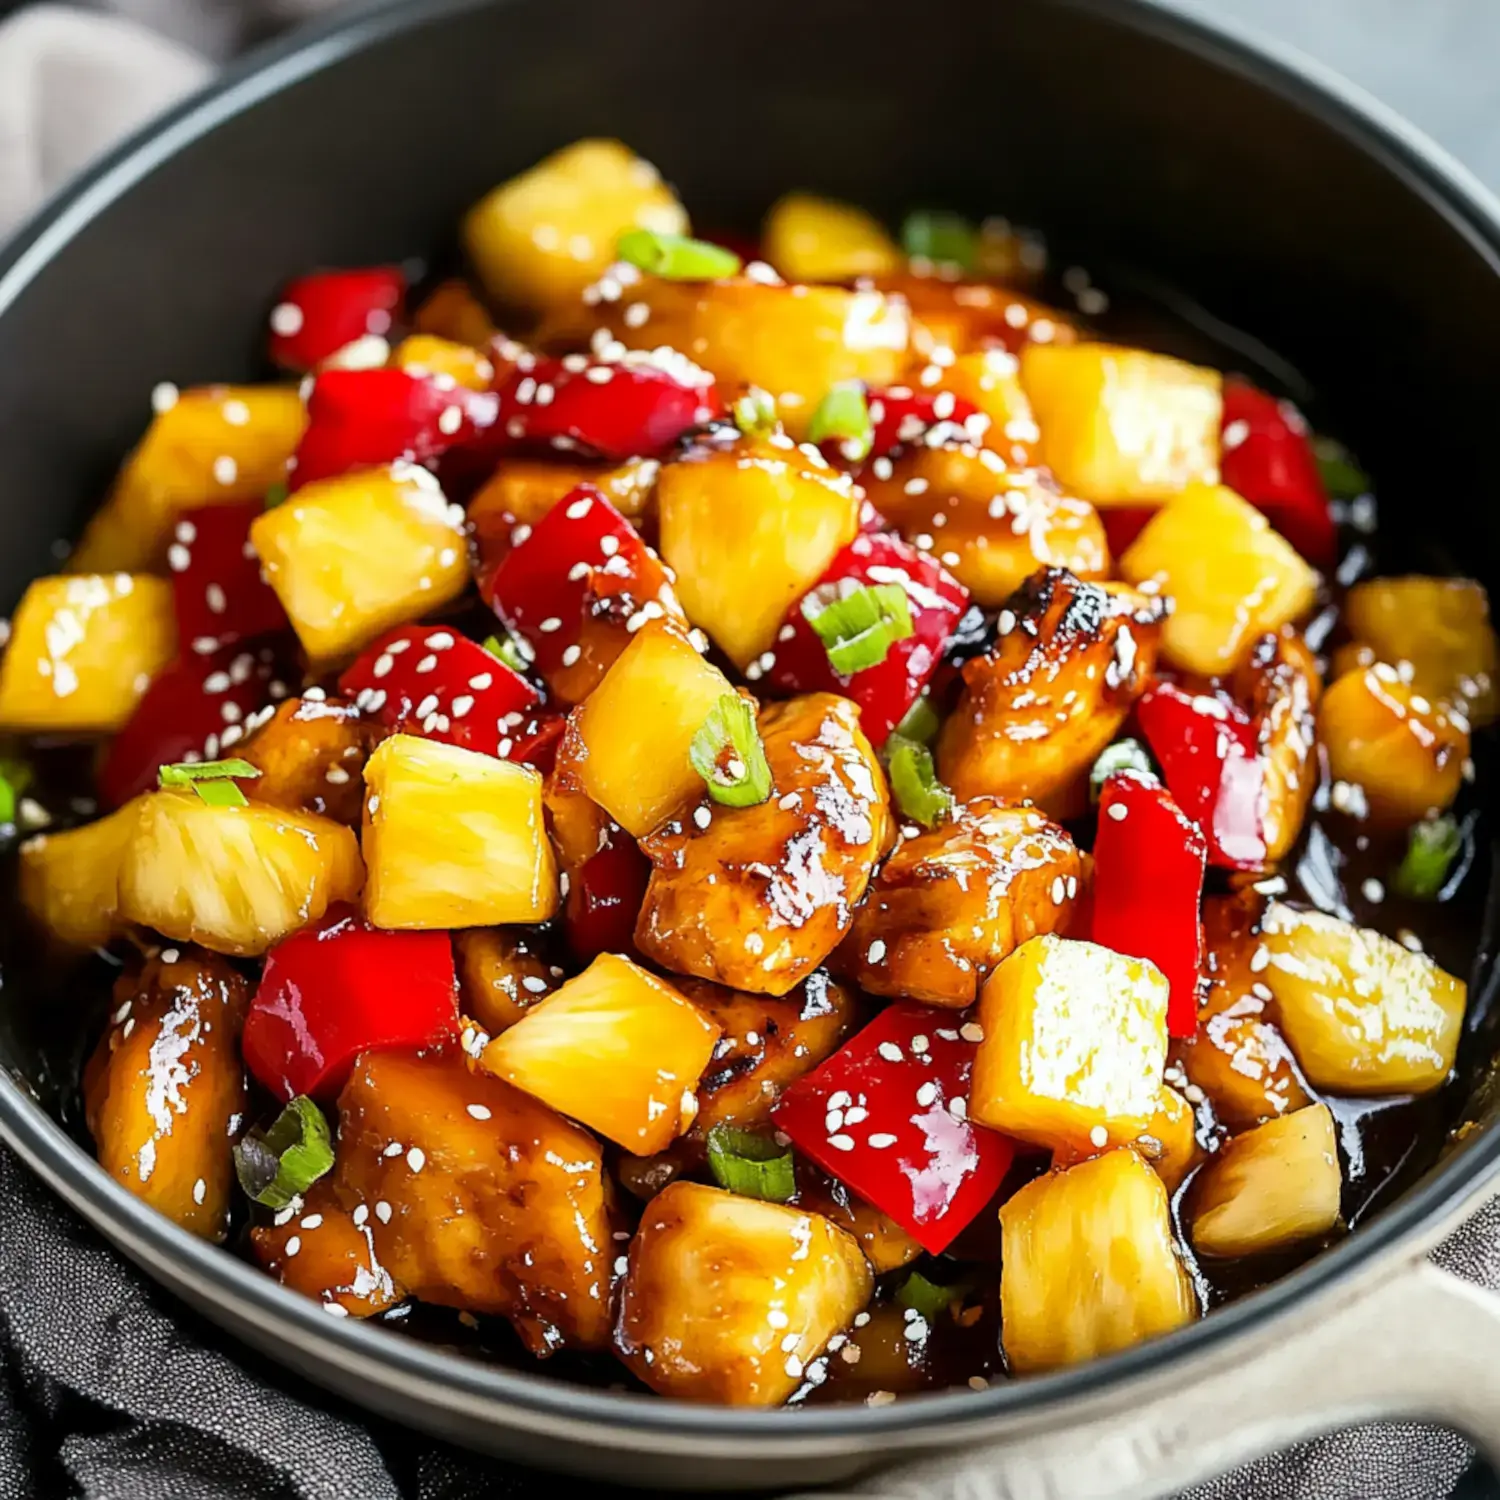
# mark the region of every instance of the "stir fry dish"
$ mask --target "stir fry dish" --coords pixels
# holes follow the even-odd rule
[[[269,313],[265,384],[155,390],[153,418],[59,574],[34,581],[15,609],[0,662],[0,822],[32,949],[62,975],[82,1056],[81,1114],[103,1172],[187,1231],[245,1255],[336,1318],[372,1319],[578,1378],[704,1403],[871,1402],[1060,1369],[1172,1332],[1333,1243],[1433,1117],[1465,1024],[1467,950],[1440,919],[1474,862],[1473,740],[1498,714],[1497,647],[1482,586],[1455,576],[1374,573],[1373,496],[1352,458],[1250,378],[1104,339],[1105,296],[1076,271],[1053,281],[1036,242],[1002,223],[918,210],[894,233],[858,208],[796,192],[774,204],[756,241],[699,230],[654,168],[615,142],[581,141],[493,190],[462,223],[465,280],[388,267],[319,271],[286,285]],[[113,990],[95,1015],[82,998],[104,973]]]

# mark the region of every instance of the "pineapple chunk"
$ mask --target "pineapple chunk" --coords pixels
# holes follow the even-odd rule
[[[20,850],[19,893],[24,906],[52,937],[67,945],[83,948],[103,946],[119,929],[119,876],[125,853],[134,838],[144,798],[137,798],[99,821],[63,832],[39,835],[25,843]]]
[[[1452,1069],[1463,1024],[1467,985],[1440,969],[1424,954],[1411,952],[1395,940],[1318,912],[1299,912],[1274,902],[1264,915],[1262,940],[1269,960],[1261,977],[1273,994],[1279,1022],[1308,1081],[1317,1088],[1358,1095],[1426,1093],[1441,1085]]]
[[[990,423],[983,436],[983,446],[1003,456],[1009,464],[1024,468],[1032,465],[1040,433],[1022,383],[1018,357],[1005,348],[989,348],[957,356],[944,372],[942,388],[971,403]]]
[[[253,521],[250,538],[262,561],[262,574],[278,595],[304,647],[316,661],[350,656],[393,626],[424,616],[462,594],[469,577],[462,510],[448,505],[436,480],[421,468],[396,464],[313,483]]]
[[[574,765],[578,782],[589,797],[637,839],[647,835],[688,800],[702,794],[703,782],[689,761],[689,746],[720,698],[734,691],[727,679],[677,630],[663,623],[640,630],[584,703],[573,711],[563,758]]]
[[[453,928],[547,921],[558,908],[558,868],[544,826],[541,775],[530,767],[400,733],[383,741],[367,763],[363,845],[368,871],[365,906],[370,922],[382,928]]]
[[[1062,1151],[1084,1151],[1133,1142],[1148,1131],[1158,1111],[1167,1046],[1167,982],[1155,965],[1082,941],[1047,935],[1031,939],[1002,962],[983,988],[978,1019],[984,1033],[976,1051],[969,1104],[969,1117],[1006,1134]]]
[[[378,727],[363,719],[353,705],[329,699],[286,699],[271,718],[244,742],[239,753],[262,773],[259,779],[245,783],[243,789],[250,800],[296,812],[315,813],[353,827],[361,821],[363,798],[362,773],[371,748],[379,733]]]
[[[1486,590],[1474,580],[1416,576],[1369,580],[1350,589],[1344,604],[1345,620],[1356,641],[1369,645],[1377,659],[1393,665],[1410,662],[1417,690],[1431,697],[1445,698],[1464,708],[1471,723],[1481,727],[1493,721],[1500,710],[1500,648],[1491,620]]]
[[[1153,1167],[1170,1193],[1174,1192],[1197,1165],[1203,1154],[1196,1139],[1196,1119],[1193,1109],[1176,1089],[1163,1084],[1160,1091],[1158,1109],[1146,1132],[1134,1142],[1134,1149]]]
[[[1001,1206],[1002,1248],[1001,1295],[1004,1350],[1013,1373],[1036,1372],[1093,1360],[1194,1322],[1200,1310],[1192,1285],[1175,1251],[1167,1191],[1158,1175],[1132,1150],[1116,1150],[1035,1180]]]
[[[452,278],[438,284],[418,308],[413,319],[413,327],[418,334],[436,337],[483,350],[499,332],[486,310],[466,282],[459,278]]]
[[[496,1036],[521,1019],[528,1010],[558,987],[552,968],[539,953],[536,939],[523,930],[496,927],[461,930],[453,934],[462,1013],[475,1021],[488,1036]]]
[[[789,606],[820,578],[835,556],[858,532],[860,503],[852,482],[801,452],[768,447],[749,450],[739,447],[665,465],[657,481],[662,558],[676,573],[678,593],[691,621],[705,630],[742,671],[773,646]]]
[[[480,1062],[484,1068],[640,1156],[660,1151],[692,1124],[698,1110],[694,1091],[719,1039],[719,1028],[677,991],[624,957],[601,953],[587,969],[531,1009],[485,1048]]]
[[[1065,568],[1081,579],[1104,579],[1110,572],[1110,556],[1103,524],[1093,505],[1060,493],[1033,469],[1010,470],[996,453],[965,444],[940,447],[916,445],[894,462],[887,480],[867,476],[861,481],[878,512],[908,540],[935,553],[982,607],[997,608],[1041,566]]]
[[[202,506],[259,499],[283,479],[306,424],[305,408],[296,386],[214,386],[185,391],[155,417],[141,441],[125,461],[108,499],[89,523],[67,566],[71,572],[162,571],[173,529],[183,511]]]
[[[464,1055],[369,1051],[361,1056],[339,1098],[340,1124],[334,1183],[342,1202],[366,1204],[376,1258],[397,1285],[422,1301],[507,1317],[531,1353],[543,1356],[564,1348],[600,1351],[608,1346],[611,1268],[615,1255],[609,1184],[598,1144],[590,1135],[521,1092],[471,1066]]]
[[[485,542],[491,539],[509,549],[509,536],[516,524],[536,524],[560,500],[584,483],[596,487],[625,518],[638,522],[651,502],[661,465],[656,459],[634,459],[614,468],[519,457],[504,457],[490,479],[474,496],[468,507],[468,519],[480,542],[481,556],[485,551]]]
[[[687,214],[653,166],[615,140],[578,140],[490,192],[468,212],[462,227],[464,246],[489,294],[504,303],[537,311],[574,302],[613,262],[620,234],[635,228],[682,235],[688,228]]]
[[[1430,700],[1399,676],[1396,668],[1379,661],[1372,667],[1345,674],[1329,686],[1318,710],[1318,730],[1332,778],[1360,788],[1372,818],[1406,825],[1449,806],[1461,788],[1471,740],[1462,715],[1444,702]]]
[[[0,730],[47,734],[110,733],[124,727],[151,681],[176,656],[177,638],[170,584],[163,579],[122,573],[112,576],[89,575],[57,576],[32,581],[14,616],[9,643],[0,657]]]
[[[1229,1141],[1197,1178],[1191,1191],[1190,1237],[1195,1250],[1206,1257],[1229,1258],[1278,1251],[1327,1235],[1339,1221],[1342,1185],[1333,1118],[1326,1104],[1319,1103],[1267,1122]]]
[[[1318,577],[1285,539],[1271,529],[1263,515],[1231,490],[1221,486],[1193,484],[1154,516],[1120,560],[1121,575],[1137,585],[1150,581],[1173,600],[1174,610],[1163,629],[1162,653],[1174,665],[1186,671],[1214,676],[1231,670],[1243,661],[1254,639],[1301,616],[1312,605]]]
[[[84,1090],[87,1120],[103,1171],[181,1227],[206,1240],[221,1241],[228,1231],[235,1176],[232,1147],[247,1105],[247,1090],[237,1042],[249,995],[249,982],[228,963],[209,954],[191,954],[174,960],[150,959],[139,975],[124,975],[115,986],[110,1022],[85,1071]]]
[[[1146,351],[1095,343],[1065,345],[1032,343],[1021,354],[1021,378],[1040,430],[1039,457],[1069,490],[1100,505],[1136,505],[1167,500],[1192,484],[1216,485],[1219,476],[1222,379],[1219,373]]]
[[[658,1393],[681,1399],[745,1406],[778,1406],[800,1386],[804,1370],[868,1303],[874,1287],[869,1267],[852,1237],[822,1216],[796,1208],[741,1197],[697,1184],[677,1181],[650,1202],[629,1251],[615,1338],[616,1350],[632,1371]]]
[[[258,956],[293,932],[320,921],[330,905],[355,900],[365,877],[358,844],[350,829],[320,817],[263,806],[218,807],[205,804],[192,790],[161,790],[138,799],[139,819],[124,853],[119,879],[119,916],[153,929],[164,936],[237,956]]]
[[[402,341],[391,354],[390,364],[415,376],[436,376],[451,379],[459,387],[477,391],[489,390],[495,375],[494,363],[478,349],[466,343],[457,342],[427,334],[415,334]]]
[[[894,273],[904,266],[904,255],[876,218],[859,207],[805,193],[795,192],[783,196],[770,210],[763,225],[762,244],[764,256],[785,278],[801,282],[847,282],[862,277]]]
[[[328,1179],[321,1179],[305,1196],[299,1214],[287,1220],[252,1225],[249,1236],[256,1261],[282,1284],[324,1304],[339,1304],[350,1317],[373,1317],[404,1300],[406,1293],[380,1262],[374,1244],[374,1225],[368,1217],[368,1204],[358,1224]]]

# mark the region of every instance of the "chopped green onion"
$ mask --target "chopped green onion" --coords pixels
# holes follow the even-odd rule
[[[789,1201],[795,1195],[794,1156],[791,1146],[781,1146],[769,1137],[723,1124],[712,1127],[707,1136],[707,1150],[709,1165],[716,1182],[724,1189],[742,1196],[780,1203]]]
[[[0,753],[0,825],[15,824],[19,800],[31,784],[33,778],[31,765],[19,758]]]
[[[936,737],[941,727],[941,719],[925,694],[916,700],[893,732],[906,739],[929,745]]]
[[[730,807],[750,807],[767,801],[772,791],[772,778],[757,727],[752,703],[735,692],[722,695],[695,735],[689,749],[689,761],[705,783],[713,800]]]
[[[1132,738],[1125,738],[1110,744],[1097,758],[1090,773],[1090,799],[1097,802],[1109,777],[1123,770],[1135,770],[1151,776],[1154,770],[1150,755],[1140,742]]]
[[[846,678],[884,661],[893,643],[910,637],[914,631],[908,595],[900,583],[863,584],[827,602],[810,593],[801,605],[804,616],[824,645],[831,668]]]
[[[289,485],[282,480],[271,485],[266,492],[264,503],[264,509],[269,510],[275,508],[284,502],[289,497]]]
[[[216,807],[242,807],[247,805],[247,800],[236,783],[236,779],[256,779],[262,774],[258,768],[243,759],[228,759],[210,762],[170,764],[159,767],[159,784],[162,788],[191,786],[205,804]]]
[[[632,229],[620,235],[616,249],[617,258],[663,279],[689,281],[710,281],[734,276],[741,268],[741,258],[722,246],[680,235],[660,233],[645,229]]]
[[[1354,460],[1348,449],[1334,439],[1318,435],[1311,442],[1324,487],[1333,500],[1351,501],[1371,492],[1371,481]]]
[[[507,633],[503,638],[497,635],[488,636],[482,644],[483,649],[500,660],[517,674],[525,675],[530,665],[525,648],[515,635]]]
[[[830,387],[813,413],[808,428],[809,440],[816,444],[836,439],[844,456],[851,462],[858,462],[868,455],[873,445],[874,429],[863,384],[858,381],[843,381]]]
[[[932,755],[927,746],[893,734],[886,745],[888,778],[899,809],[904,816],[928,828],[934,827],[946,817],[953,807],[953,797],[949,790],[937,777]]]
[[[900,1304],[917,1312],[925,1319],[931,1322],[964,1296],[966,1288],[962,1285],[946,1286],[933,1282],[921,1273],[913,1271],[897,1292],[897,1299]]]
[[[15,824],[18,798],[18,793],[7,777],[0,771],[0,827]]]
[[[237,1175],[244,1192],[254,1201],[273,1210],[283,1210],[333,1167],[334,1155],[328,1121],[316,1104],[306,1096],[297,1096],[284,1109],[269,1129],[263,1132],[253,1129],[233,1148]]]
[[[961,215],[949,212],[916,211],[908,215],[902,225],[901,238],[903,248],[908,257],[925,259],[938,264],[956,267],[965,271],[974,269],[978,256],[979,236],[973,225]]]
[[[774,398],[761,388],[752,386],[732,404],[733,419],[741,432],[748,436],[764,436],[773,432],[778,424],[778,414]]]
[[[1410,830],[1408,848],[1394,880],[1394,885],[1399,894],[1419,900],[1434,900],[1440,895],[1455,859],[1461,851],[1464,837],[1460,825],[1452,816],[1446,815],[1416,823]]]

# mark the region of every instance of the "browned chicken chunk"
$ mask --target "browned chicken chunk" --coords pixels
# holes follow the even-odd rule
[[[460,930],[453,934],[461,1007],[491,1036],[497,1036],[521,1018],[527,1009],[552,992],[561,981],[544,957],[536,934],[523,928],[495,927]]]
[[[259,780],[244,783],[246,794],[253,800],[296,812],[318,813],[351,827],[360,825],[364,766],[369,754],[384,732],[377,726],[361,720],[353,705],[338,700],[290,699],[278,706],[275,715],[244,744],[239,754],[262,771]]]
[[[849,700],[820,693],[769,706],[761,711],[758,723],[774,785],[769,801],[739,810],[704,799],[690,815],[671,820],[641,843],[654,866],[635,933],[641,953],[668,968],[754,993],[784,995],[821,964],[847,930],[890,835],[886,781]]]

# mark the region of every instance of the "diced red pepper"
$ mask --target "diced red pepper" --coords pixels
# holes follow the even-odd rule
[[[260,562],[249,540],[249,527],[265,508],[259,500],[246,503],[200,507],[185,512],[176,525],[168,559],[173,575],[174,607],[179,639],[184,647],[201,656],[241,641],[290,630],[290,623],[280,600],[261,576]]]
[[[394,266],[314,273],[288,283],[270,317],[269,354],[277,366],[300,373],[310,371],[348,344],[368,335],[385,336],[401,316],[407,290],[406,276]]]
[[[932,676],[968,604],[968,591],[947,573],[935,559],[894,534],[862,534],[839,553],[817,584],[790,609],[774,649],[775,661],[764,676],[772,687],[786,693],[832,692],[849,698],[860,707],[862,728],[874,746],[881,746],[908,712]],[[852,585],[897,583],[907,592],[914,634],[891,644],[883,661],[847,677],[839,676],[830,665],[825,646],[806,617],[803,605],[829,602]]]
[[[1264,821],[1267,794],[1264,764],[1258,753],[1256,728],[1250,717],[1224,692],[1193,694],[1171,682],[1156,682],[1136,705],[1137,720],[1175,801],[1207,837],[1209,863],[1228,869],[1259,869],[1266,861]]]
[[[567,715],[555,709],[543,708],[527,716],[516,730],[513,744],[506,757],[515,762],[529,764],[545,775],[550,774],[554,766],[559,745],[567,724]]]
[[[453,447],[470,442],[493,426],[499,406],[494,393],[473,391],[436,376],[418,376],[397,368],[370,369],[330,369],[317,376],[308,399],[308,425],[289,468],[288,483],[291,489],[358,469],[403,461],[429,465]]]
[[[628,954],[634,952],[634,933],[652,866],[633,839],[612,822],[604,845],[571,876],[564,912],[564,922],[570,949],[582,964],[605,952]]]
[[[787,1089],[773,1110],[775,1124],[802,1152],[896,1222],[932,1253],[941,1253],[994,1196],[1014,1157],[1015,1145],[1006,1137],[968,1121],[967,1100],[976,1045],[962,1038],[962,1017],[909,1001],[888,1006],[837,1053]]]
[[[1224,382],[1221,439],[1221,476],[1224,483],[1262,511],[1273,528],[1282,535],[1313,565],[1328,571],[1338,562],[1337,529],[1304,418],[1290,402],[1277,399],[1243,381],[1229,379]]]
[[[1157,512],[1155,508],[1131,506],[1100,506],[1097,512],[1103,524],[1111,554],[1116,560],[1125,552]]]
[[[257,649],[230,648],[208,655],[188,654],[153,680],[125,727],[111,741],[97,781],[104,803],[115,807],[156,786],[160,766],[192,760],[214,760],[227,753],[244,736],[251,717],[289,694],[281,675],[289,664],[279,647],[263,646]]]
[[[445,626],[419,625],[394,628],[362,653],[340,678],[339,688],[364,714],[400,732],[413,734],[500,758],[507,758],[519,728],[528,721],[541,696],[533,685],[479,645]]]
[[[966,427],[970,419],[979,415],[978,407],[951,392],[922,390],[914,391],[903,386],[869,393],[868,402],[873,431],[871,458],[889,456],[904,447],[923,441],[935,426],[950,428],[956,441],[976,440]]]
[[[495,435],[507,445],[577,454],[613,462],[666,456],[683,435],[722,416],[724,408],[712,377],[679,355],[667,363],[653,362],[651,356],[633,356],[630,362],[597,362],[576,354],[560,360],[540,357],[525,359],[497,380],[501,414]]]
[[[306,1095],[326,1102],[337,1097],[358,1054],[375,1049],[418,1049],[457,1034],[459,1018],[455,964],[447,931],[388,931],[372,927],[357,913],[343,907],[330,912],[319,924],[289,937],[270,951],[242,1031],[241,1051],[252,1074],[280,1100]]]
[[[1153,963],[1169,981],[1167,1025],[1171,1037],[1192,1037],[1197,1028],[1199,978],[1203,967],[1203,941],[1200,914],[1207,854],[1205,837],[1154,777],[1124,770],[1107,778],[1101,795],[1094,855],[1091,940],[1100,945]]]

